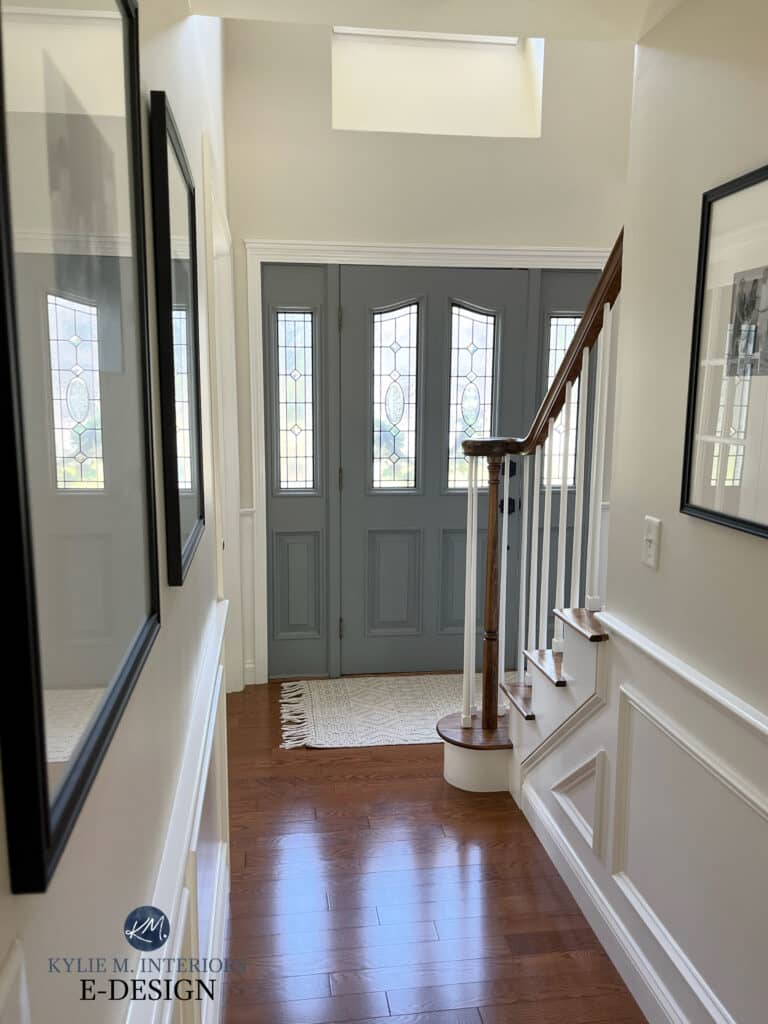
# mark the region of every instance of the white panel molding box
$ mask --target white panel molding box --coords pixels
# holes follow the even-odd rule
[[[226,736],[226,696],[221,662],[228,604],[221,600],[214,607],[206,629],[206,643],[196,686],[187,736],[163,851],[151,903],[168,913],[171,929],[171,950],[157,954],[168,957],[224,957],[223,938],[229,889],[228,794]],[[210,904],[204,911],[209,924],[209,949],[200,954],[198,926],[201,910],[196,867],[201,823],[207,799],[212,799],[216,849],[215,883],[207,897]],[[159,1002],[131,1001],[125,1024],[164,1024],[173,1019],[175,1000]],[[215,1002],[184,1003],[184,1011],[192,1024],[213,1024],[221,1019],[222,1007],[221,995],[222,975],[217,975]],[[164,976],[173,982],[176,976],[171,972]],[[207,982],[209,975],[201,974],[196,976]],[[137,972],[136,978],[150,977]]]
[[[768,720],[765,715],[607,611],[599,615],[611,638],[601,647],[596,694],[521,765],[521,807],[652,1024],[765,1024],[765,914],[768,909],[764,873],[768,857]],[[594,776],[594,794],[581,783]]]
[[[268,679],[268,596],[267,526],[266,521],[267,485],[265,474],[265,393],[262,312],[262,267],[265,262],[371,265],[542,269],[603,269],[609,253],[607,249],[563,247],[491,247],[297,240],[245,239],[250,373],[250,418],[252,426],[252,456],[253,506],[241,508],[241,540],[244,646],[244,677],[246,684],[266,683]]]
[[[630,803],[630,789],[633,772],[643,770],[643,765],[633,764],[632,747],[633,718],[638,715],[642,717],[730,793],[761,818],[764,826],[768,826],[768,801],[714,752],[705,748],[686,731],[628,684],[620,688],[618,723],[618,753],[615,795],[613,852],[611,869],[615,881],[639,916],[694,992],[713,1020],[720,1024],[741,1024],[729,1012],[632,880],[628,863]],[[729,949],[730,956],[736,956],[737,946]],[[709,901],[712,892],[706,892],[702,898]],[[743,835],[730,838],[743,843]],[[762,859],[763,868],[768,861]],[[713,815],[718,805],[712,807]]]
[[[606,751],[600,750],[563,777],[551,787],[551,791],[562,809],[587,844],[599,857],[603,857],[605,830],[605,793]],[[591,781],[593,788],[590,803],[591,820],[587,819],[574,796],[576,789]]]
[[[0,1024],[32,1024],[29,1003],[29,998],[23,953],[21,944],[17,939],[11,946],[4,961],[0,966]]]

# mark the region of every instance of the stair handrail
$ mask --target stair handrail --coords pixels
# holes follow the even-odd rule
[[[593,293],[555,377],[537,412],[530,429],[524,438],[495,437],[464,440],[462,447],[465,455],[499,457],[506,455],[528,455],[547,439],[550,421],[556,420],[565,403],[566,385],[579,377],[584,351],[594,346],[602,330],[605,305],[613,306],[621,289],[623,254],[623,228],[617,238]]]
[[[588,354],[598,341],[605,326],[610,334],[610,312],[621,291],[623,255],[623,228],[618,236],[554,379],[537,412],[525,438],[495,437],[466,439],[461,446],[465,456],[487,458],[488,517],[486,543],[485,594],[483,629],[482,688],[482,730],[494,730],[497,724],[499,675],[500,578],[505,579],[506,563],[506,547],[500,552],[499,521],[500,482],[508,479],[508,461],[514,456],[536,455],[538,468],[541,447],[548,441],[550,432],[565,404],[572,387],[588,364]],[[461,724],[464,729],[472,726],[471,692],[474,675],[474,630],[465,628],[465,660]],[[470,571],[476,557],[476,523],[469,515],[467,532],[467,579],[474,578]],[[470,464],[468,491],[468,509],[476,507],[477,475]],[[470,595],[465,612],[465,621],[474,621],[474,585],[466,591]],[[551,446],[545,518],[546,524],[551,494]],[[541,600],[542,629],[546,629],[546,601]],[[559,545],[558,561],[564,561],[564,545]],[[566,519],[561,515],[560,530]],[[524,480],[528,480],[528,461]],[[558,579],[562,573],[558,564]]]

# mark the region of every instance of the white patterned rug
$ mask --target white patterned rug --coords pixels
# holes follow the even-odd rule
[[[462,678],[460,674],[396,676],[374,676],[283,683],[281,696],[282,748],[292,748],[304,746],[325,748],[434,743],[439,742],[435,727],[440,718],[461,708]]]

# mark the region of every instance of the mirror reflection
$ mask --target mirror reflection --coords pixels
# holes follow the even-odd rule
[[[131,191],[130,121],[126,107],[123,16],[115,3],[79,0],[77,13],[55,0],[42,5],[3,5],[3,50],[23,423],[35,576],[49,787],[54,798],[99,708],[123,670],[152,607],[143,394],[144,376]]]
[[[177,460],[177,480],[182,552],[200,516],[198,468],[198,432],[196,420],[197,408],[195,397],[197,393],[195,341],[195,313],[193,299],[193,272],[190,203],[190,194],[172,145],[167,143],[170,229],[171,234],[173,356]]]

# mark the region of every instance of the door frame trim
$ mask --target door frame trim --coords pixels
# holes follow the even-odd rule
[[[250,524],[251,544],[244,545],[244,552],[250,548],[251,564],[242,566],[243,622],[253,626],[254,634],[252,641],[253,659],[245,662],[245,684],[268,682],[268,591],[267,480],[264,454],[266,439],[265,403],[266,398],[263,350],[262,270],[264,263],[316,263],[330,265],[414,266],[537,269],[575,269],[602,270],[609,253],[609,248],[546,246],[517,246],[502,247],[399,243],[244,239],[246,258],[246,282],[250,391],[251,451],[253,506],[240,508],[241,524],[245,529]],[[329,622],[333,620],[333,611],[328,608]]]

